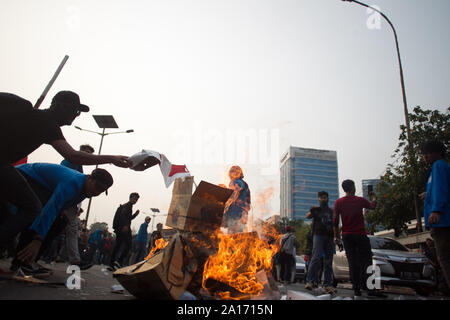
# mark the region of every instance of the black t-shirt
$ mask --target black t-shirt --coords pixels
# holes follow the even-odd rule
[[[27,156],[43,144],[50,144],[55,141],[60,140],[65,140],[59,125],[48,110],[42,110],[34,109],[30,102],[15,95],[7,93],[0,93],[0,147],[1,153],[0,158],[0,162],[14,163]]]
[[[318,207],[311,209],[312,216],[313,220],[313,231],[314,235],[320,235],[329,236],[333,237],[334,233],[333,232],[333,210],[327,206],[325,207]]]

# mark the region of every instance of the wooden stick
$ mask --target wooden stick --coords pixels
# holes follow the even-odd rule
[[[56,80],[69,57],[68,55],[65,55],[58,68],[48,84],[34,106],[35,109],[39,108],[39,107],[45,98],[48,92]]]

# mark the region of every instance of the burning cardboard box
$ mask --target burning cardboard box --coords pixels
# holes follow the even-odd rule
[[[168,216],[166,221],[166,225],[180,230],[195,232],[203,232],[207,229],[212,230],[220,228],[226,201],[232,195],[233,191],[201,180],[193,195],[191,195],[192,191],[193,177],[187,177],[183,179],[177,179],[174,185],[171,204],[169,208]]]
[[[164,300],[177,299],[181,299],[191,281],[193,275],[197,270],[197,263],[189,248],[184,245],[182,240],[180,234],[175,234],[166,247],[144,261],[137,264],[122,268],[116,271],[113,275],[125,289],[135,296],[141,299],[159,299]]]

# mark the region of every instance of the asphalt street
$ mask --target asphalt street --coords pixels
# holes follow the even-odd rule
[[[113,287],[120,284],[112,277],[112,273],[106,269],[105,265],[95,265],[91,268],[81,272],[80,288],[69,289],[66,285],[67,279],[72,275],[67,272],[68,265],[64,263],[48,264],[40,263],[45,267],[53,269],[54,273],[45,280],[50,284],[40,284],[0,278],[0,300],[134,300],[135,298],[125,290],[117,293],[113,293]],[[450,298],[438,295],[434,295],[427,297],[418,296],[414,291],[408,288],[394,287],[387,287],[384,291],[388,296],[387,300],[450,300]],[[305,283],[296,283],[285,285],[278,282],[278,287],[282,296],[286,295],[289,290],[300,292],[305,292],[318,296],[324,294],[319,290],[311,291],[305,290]],[[349,283],[338,284],[338,292],[330,298],[334,299],[354,299],[353,292]],[[0,261],[0,268],[4,271],[9,271],[10,259],[4,259]],[[364,295],[358,299],[363,300],[368,299]]]

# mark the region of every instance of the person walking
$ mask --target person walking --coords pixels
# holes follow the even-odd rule
[[[136,218],[139,213],[138,209],[133,215],[132,211],[133,205],[135,205],[139,198],[139,194],[135,192],[130,194],[128,202],[124,204],[120,205],[115,214],[113,222],[113,228],[116,235],[116,239],[113,251],[111,255],[110,268],[115,269],[120,268],[123,266],[128,265],[126,261],[126,257],[127,257],[131,248],[132,242],[131,225],[131,221]]]
[[[136,244],[136,257],[134,263],[137,263],[141,261],[146,257],[147,253],[147,242],[148,234],[147,229],[149,224],[151,220],[151,218],[147,216],[145,219],[144,223],[142,223],[140,227],[137,235],[135,240]]]
[[[0,158],[0,201],[12,204],[19,210],[0,225],[0,244],[6,244],[23,229],[28,227],[42,211],[42,207],[38,197],[22,175],[13,164],[24,158],[43,144],[49,144],[65,159],[75,164],[93,165],[98,164],[112,163],[117,166],[127,168],[132,165],[126,156],[96,155],[74,150],[66,140],[61,130],[62,126],[71,125],[75,118],[83,112],[89,112],[89,107],[80,103],[80,98],[76,93],[69,91],[60,91],[54,96],[48,109],[41,110],[33,108],[32,103],[12,93],[0,93],[0,147],[1,151]]]
[[[336,200],[334,207],[334,215],[333,219],[335,243],[339,245],[342,241],[339,232],[339,224],[340,218],[342,223],[342,239],[348,262],[350,275],[355,296],[361,296],[361,289],[366,289],[369,296],[384,298],[388,296],[375,289],[369,289],[367,286],[368,273],[367,272],[368,267],[372,265],[372,252],[369,238],[367,236],[368,233],[366,229],[363,213],[364,208],[369,209],[375,209],[376,205],[376,196],[372,191],[370,195],[372,202],[362,197],[355,196],[356,189],[354,181],[348,179],[342,182],[342,187],[346,195]]]
[[[449,289],[450,285],[450,165],[445,161],[446,152],[446,148],[444,144],[439,141],[432,140],[425,143],[421,146],[421,150],[423,161],[432,168],[427,178],[426,191],[424,202],[424,216],[426,228],[431,228],[431,236],[434,240],[437,258],[441,267],[442,274],[443,274]]]
[[[323,262],[324,280],[323,289],[325,293],[333,294],[337,292],[332,286],[332,267],[334,247],[333,235],[333,210],[328,205],[328,194],[325,190],[318,193],[319,207],[312,207],[306,215],[307,220],[313,218],[313,246],[311,262],[308,269],[307,279],[305,289],[312,290],[314,286],[314,283],[318,283],[322,280],[318,276],[319,271],[323,256]]]

